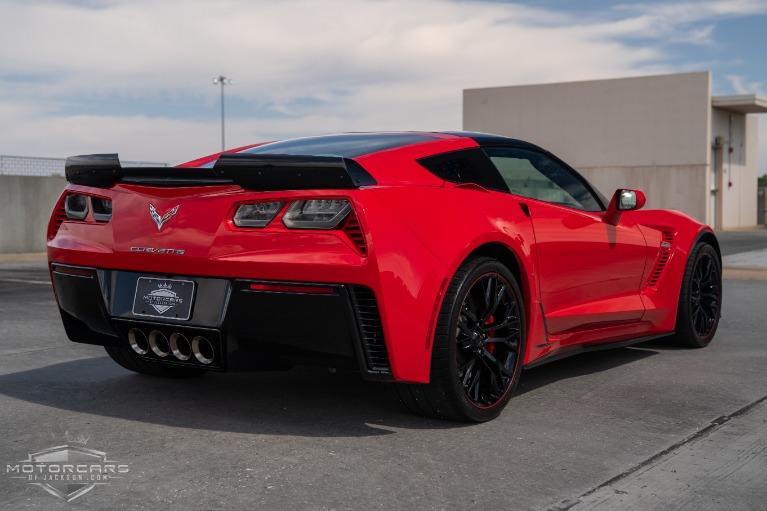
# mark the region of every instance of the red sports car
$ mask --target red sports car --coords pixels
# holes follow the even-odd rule
[[[523,369],[575,353],[666,337],[686,347],[704,347],[714,338],[721,312],[721,254],[712,229],[677,211],[641,210],[646,198],[640,191],[619,189],[608,201],[570,166],[536,145],[507,137],[469,132],[388,132],[329,135],[261,144],[213,155],[171,168],[124,168],[115,153],[68,158],[67,186],[54,209],[48,232],[48,253],[52,280],[66,333],[72,341],[102,345],[119,365],[140,373],[172,377],[196,376],[207,371],[276,370],[304,363],[359,370],[364,378],[386,382],[409,409],[429,416],[479,422],[496,417],[509,401]]]

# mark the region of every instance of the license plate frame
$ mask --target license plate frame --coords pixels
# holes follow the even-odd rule
[[[132,313],[136,316],[159,318],[178,321],[187,321],[191,317],[195,294],[196,282],[189,280],[148,277],[139,277],[136,282]]]

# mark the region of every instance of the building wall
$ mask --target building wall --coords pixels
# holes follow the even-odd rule
[[[738,225],[739,227],[757,225],[758,209],[758,170],[759,148],[759,118],[755,115],[746,115],[746,157],[747,169],[745,169],[740,185],[740,215]]]
[[[19,253],[44,251],[46,239],[48,221],[53,207],[66,183],[64,176],[66,158],[47,158],[0,155],[0,253]],[[165,167],[165,163],[125,161],[121,164],[126,167]]]
[[[712,108],[712,141],[721,136],[725,142],[720,159],[714,161],[715,170],[721,173],[721,180],[718,184],[722,207],[721,225],[723,229],[757,225],[757,168],[758,146],[758,120],[756,116]]]
[[[608,197],[618,187],[639,188],[647,194],[649,207],[671,208],[681,210],[702,221],[707,221],[709,185],[711,95],[710,72],[580,82],[464,90],[463,129],[495,133],[530,141],[548,149],[575,167]]]
[[[13,253],[36,252],[44,251],[46,247],[47,226],[52,210],[66,183],[64,177],[56,176],[18,176],[0,175],[0,253]]]
[[[582,167],[577,170],[592,183],[609,199],[617,188],[633,188],[641,190],[647,194],[647,203],[644,209],[675,209],[686,213],[699,220],[706,217],[706,202],[688,190],[707,190],[707,165],[677,165],[675,166],[626,167]]]

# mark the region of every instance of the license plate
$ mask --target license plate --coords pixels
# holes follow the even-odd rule
[[[134,315],[177,320],[186,320],[190,319],[195,286],[194,281],[140,277],[137,282],[135,296],[132,311]]]

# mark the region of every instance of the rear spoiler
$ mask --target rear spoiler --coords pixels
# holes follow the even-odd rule
[[[65,174],[68,183],[104,188],[108,188],[117,183],[125,183],[164,187],[205,186],[236,184],[246,190],[261,191],[323,189],[350,189],[377,184],[375,179],[357,162],[348,158],[325,156],[277,155],[236,153],[221,155],[212,168],[149,167],[122,167],[117,154],[101,154],[74,156],[66,159]]]

